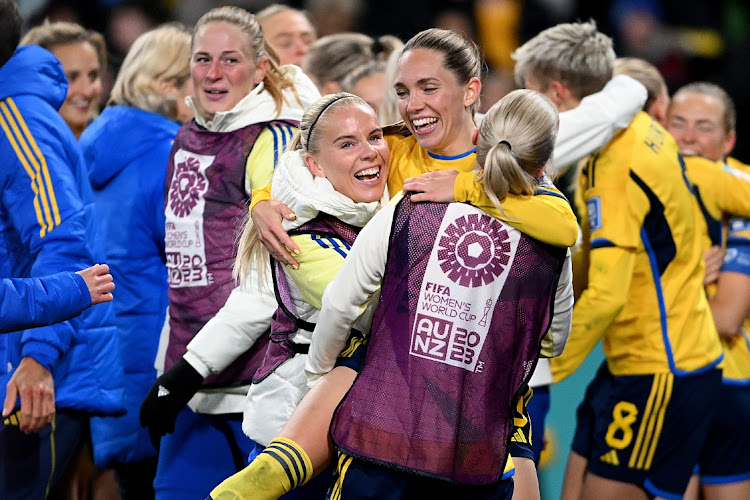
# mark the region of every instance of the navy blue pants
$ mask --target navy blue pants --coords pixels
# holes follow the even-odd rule
[[[0,500],[30,500],[43,499],[61,477],[82,439],[88,431],[88,416],[80,413],[58,410],[52,423],[44,428],[39,433],[25,434],[18,427],[18,412],[14,413],[0,426]]]
[[[174,433],[166,435],[162,438],[156,475],[154,482],[155,496],[157,500],[169,500],[202,499],[209,495],[210,491],[225,479],[247,466],[247,458],[255,443],[241,432],[242,414],[211,415],[195,413],[186,406],[179,414],[176,421]]]

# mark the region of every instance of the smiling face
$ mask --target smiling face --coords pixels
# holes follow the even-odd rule
[[[476,128],[469,108],[477,99],[482,86],[477,78],[473,77],[465,84],[459,83],[453,73],[444,66],[443,57],[439,52],[422,48],[411,50],[403,54],[400,61],[394,88],[398,97],[398,106],[400,115],[421,146],[432,153],[443,156],[454,156],[472,149],[472,135]]]
[[[278,54],[282,65],[293,64],[300,66],[309,46],[316,40],[315,29],[303,14],[290,10],[281,12],[266,19],[262,23],[262,29],[265,37]]]
[[[336,190],[358,203],[376,201],[382,198],[388,175],[390,152],[385,141],[376,116],[368,105],[343,103],[326,110],[313,129],[318,152],[306,155],[306,163],[314,175],[327,178]]]
[[[62,65],[68,81],[68,90],[66,98],[59,111],[61,115],[78,138],[95,114],[102,91],[101,68],[96,49],[88,41],[53,46],[51,51],[58,59]]]
[[[194,36],[190,67],[194,89],[195,103],[199,111],[209,120],[218,112],[229,111],[255,87],[264,79],[268,63],[265,59],[256,63],[249,36],[243,32],[235,25],[223,22],[213,22],[200,27]]]
[[[677,142],[682,154],[701,156],[716,161],[720,160],[730,153],[734,146],[736,137],[735,132],[727,132],[724,125],[722,102],[714,96],[695,92],[680,92],[675,95],[670,105],[668,113],[667,128]]]

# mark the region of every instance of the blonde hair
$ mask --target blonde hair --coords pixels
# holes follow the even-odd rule
[[[51,51],[57,46],[78,43],[89,43],[95,50],[100,67],[100,71],[104,73],[107,63],[107,52],[105,40],[101,34],[95,31],[87,29],[78,24],[70,22],[52,22],[46,21],[41,25],[33,28],[26,33],[21,40],[20,45],[36,45]]]
[[[370,109],[369,105],[361,98],[353,94],[345,92],[340,92],[323,96],[310,105],[305,111],[300,122],[299,131],[288,147],[288,151],[300,150],[315,156],[320,151],[320,140],[321,132],[327,129],[328,124],[324,116],[329,110],[334,108],[364,106]],[[233,278],[244,285],[251,266],[254,262],[258,270],[259,278],[263,281],[267,280],[266,265],[270,257],[267,250],[260,241],[257,231],[248,213],[245,221],[243,230],[239,238],[237,255],[233,269]]]
[[[550,159],[553,153],[559,124],[559,116],[556,107],[546,96],[531,90],[520,89],[512,91],[491,107],[485,116],[479,129],[477,144],[477,163],[482,170],[481,179],[486,193],[495,206],[502,212],[500,201],[509,193],[517,195],[533,195],[536,182],[536,176]]]
[[[276,110],[276,116],[280,115],[283,104],[288,102],[283,95],[284,90],[291,89],[301,106],[293,81],[286,76],[280,69],[279,56],[264,38],[260,25],[255,16],[240,7],[226,6],[210,10],[199,19],[195,25],[191,46],[192,53],[195,36],[199,29],[211,23],[223,22],[235,26],[248,36],[250,41],[250,53],[254,56],[256,64],[261,62],[264,58],[268,60],[269,66],[263,79],[264,89],[270,93],[274,101]]]
[[[303,64],[306,73],[321,87],[328,83],[333,82],[341,86],[344,79],[358,68],[373,61],[385,61],[391,53],[401,47],[403,43],[394,36],[387,35],[374,39],[369,36],[359,33],[338,33],[322,37],[311,44],[305,57]]]
[[[627,57],[615,59],[613,75],[623,74],[631,77],[644,85],[647,91],[647,99],[643,109],[648,110],[655,100],[667,92],[667,87],[664,78],[656,67],[650,63],[642,59],[638,58]]]
[[[189,61],[190,57],[190,33],[181,24],[171,23],[156,28],[141,35],[135,40],[123,62],[113,87],[108,105],[123,105],[157,113],[173,120],[177,119],[177,102],[175,97],[165,94],[160,88],[161,83],[170,81],[180,88],[190,77]]]
[[[595,21],[581,23],[565,23],[546,29],[514,51],[511,56],[515,61],[515,76],[518,86],[525,87],[527,78],[532,77],[540,84],[542,91],[546,90],[554,79],[560,81],[579,99],[600,91],[611,78],[615,57],[611,38],[597,31]]]
[[[411,50],[418,49],[426,49],[440,53],[443,58],[443,66],[454,75],[459,84],[466,84],[473,76],[480,80],[485,66],[478,46],[472,41],[453,31],[436,28],[430,28],[419,33],[406,42],[403,48],[402,55]],[[478,98],[470,107],[473,117],[481,104]]]

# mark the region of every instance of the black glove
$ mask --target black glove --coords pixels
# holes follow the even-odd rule
[[[147,394],[140,408],[140,425],[148,429],[151,441],[158,451],[161,437],[167,433],[173,433],[177,416],[201,386],[204,378],[182,357],[173,367],[158,378]]]

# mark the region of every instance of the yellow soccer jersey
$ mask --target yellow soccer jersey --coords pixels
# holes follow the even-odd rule
[[[715,162],[701,157],[687,156],[683,158],[687,175],[694,188],[694,193],[707,226],[707,235],[710,239],[704,249],[712,245],[724,246],[726,235],[726,222],[730,215],[736,215],[750,217],[750,175],[725,167],[723,162]]]
[[[723,373],[724,383],[733,384],[750,384],[750,316],[745,321],[742,329],[739,335],[730,339],[721,337],[722,347],[724,348],[725,358]],[[750,218],[730,218],[729,229],[727,255],[722,271],[737,272],[750,275]],[[734,175],[750,180],[750,166],[743,164],[734,158],[728,158],[724,167]]]
[[[325,288],[337,276],[345,257],[349,254],[350,246],[345,242],[337,238],[324,238],[311,234],[295,234],[290,237],[302,252],[296,257],[301,266],[297,269],[286,268],[287,272],[304,301],[318,309],[322,308],[322,298]]]
[[[391,151],[391,159],[388,188],[392,196],[402,190],[404,181],[408,178],[415,177],[431,171],[456,170],[461,173],[457,179],[455,189],[456,201],[469,203],[512,225],[526,234],[541,241],[558,246],[572,246],[576,241],[578,230],[576,218],[566,198],[553,186],[540,188],[537,193],[544,196],[521,196],[509,195],[502,200],[503,214],[495,207],[485,193],[481,183],[475,181],[476,154],[474,150],[452,157],[437,156],[420,147],[413,136],[387,135],[386,139]]]
[[[714,245],[724,245],[726,238],[726,224],[729,214],[750,215],[750,176],[743,180],[736,171],[725,168],[723,162],[716,162],[700,157],[691,156],[683,158],[687,175],[693,186],[693,191],[700,208],[705,224],[699,224],[703,238],[703,251]],[[551,361],[554,380],[558,381],[570,375],[584,360],[599,339],[590,337],[582,338],[571,336],[564,354],[560,357]],[[579,208],[583,202],[580,193],[586,186],[576,191],[576,199],[582,218],[581,223],[583,227],[584,241],[574,258],[574,286],[577,298],[586,286],[589,269],[589,227],[587,214]],[[715,285],[707,287],[708,297],[712,296]],[[725,354],[729,353],[725,347]],[[723,346],[725,341],[721,338]]]
[[[245,189],[248,194],[255,189],[261,188],[270,183],[273,172],[282,154],[298,129],[287,124],[269,124],[258,136],[248,157],[246,163]]]
[[[460,155],[449,157],[433,155],[419,145],[413,136],[387,135],[386,140],[391,152],[391,159],[388,180],[388,188],[392,196],[402,190],[404,181],[408,178],[417,177],[430,171],[455,170],[461,172],[473,172],[476,166],[476,155],[474,149]]]
[[[724,383],[733,384],[750,384],[750,316],[745,321],[739,335],[729,339],[721,337],[722,344],[725,354],[725,360],[723,372]],[[727,256],[722,271],[743,273],[750,276],[750,219],[733,218],[730,222],[730,229],[728,240]]]
[[[750,318],[745,322],[739,335],[730,339],[721,338],[722,346],[724,350],[725,359],[723,365],[723,382],[732,385],[750,385]]]
[[[676,142],[661,126],[645,113],[640,113],[626,129],[613,138],[608,145],[589,161],[582,173],[583,196],[587,206],[592,264],[589,274],[589,284],[604,270],[593,265],[595,253],[609,248],[620,249],[632,270],[624,304],[610,325],[604,325],[604,350],[610,370],[615,375],[632,375],[670,372],[680,374],[695,372],[718,365],[722,358],[722,352],[702,285],[704,273],[702,219],[679,158]],[[599,333],[575,331],[588,323],[585,317],[596,313],[587,297],[591,288],[585,290],[574,310],[573,331],[570,335],[596,335]],[[610,283],[611,287],[623,286],[621,283]]]

